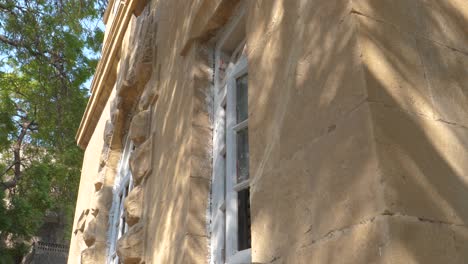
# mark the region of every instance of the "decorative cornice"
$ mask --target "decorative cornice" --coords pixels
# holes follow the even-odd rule
[[[107,24],[112,8],[114,4],[115,0],[109,0],[107,7],[105,11],[102,19],[104,24]]]
[[[103,47],[101,58],[97,66],[90,89],[92,93],[87,105],[86,109],[77,132],[76,138],[78,146],[85,149],[87,146],[112,90],[116,77],[115,71],[118,60],[118,56],[121,44],[131,17],[136,8],[142,4],[138,2],[148,2],[145,0],[127,0],[122,1],[113,20],[107,37]],[[107,85],[111,83],[113,85]]]

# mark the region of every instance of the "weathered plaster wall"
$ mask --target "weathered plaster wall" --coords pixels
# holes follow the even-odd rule
[[[364,259],[350,258],[349,254],[370,254],[371,249],[352,250],[353,245],[343,239],[336,244],[343,249],[325,243],[330,237],[341,234],[340,230],[366,221],[379,214],[383,207],[380,197],[380,185],[377,177],[378,165],[372,128],[371,113],[366,101],[367,95],[352,9],[351,1],[265,1],[250,3],[247,28],[249,63],[249,135],[252,183],[251,193],[252,219],[252,261],[256,263],[340,263],[338,259],[352,263],[370,263]],[[361,237],[360,245],[372,244],[371,237]]]
[[[149,84],[158,91],[158,102],[152,107],[151,134],[153,141],[152,173],[145,184],[144,208],[146,225],[145,236],[146,234],[145,259],[146,263],[205,263],[208,258],[208,240],[206,214],[208,208],[209,188],[211,173],[211,128],[209,120],[208,104],[210,83],[210,66],[207,61],[210,57],[208,51],[197,44],[192,46],[181,56],[184,40],[187,36],[193,9],[200,1],[194,1],[189,4],[185,1],[154,1],[151,8],[159,14],[156,44],[157,48],[157,63]]]
[[[252,262],[259,263],[462,263],[468,258],[468,206],[467,150],[468,136],[466,116],[468,112],[468,2],[461,0],[353,0],[303,0],[247,1],[247,40],[249,71],[249,126],[252,226]],[[211,83],[210,39],[229,17],[234,0],[152,0],[138,18],[133,18],[128,32],[151,32],[149,43],[145,34],[126,38],[123,46],[115,96],[110,99],[86,151],[74,230],[79,229],[79,215],[90,205],[102,150],[105,121],[111,119],[116,125],[113,137],[122,139],[127,126],[138,147],[130,162],[137,185],[125,202],[132,228],[119,243],[119,256],[128,258],[128,263],[208,263],[207,213],[211,171],[211,128],[208,109]],[[72,239],[69,263],[75,263],[79,252],[78,239]]]
[[[381,259],[388,262],[423,263],[464,263],[468,257],[468,208],[465,202],[468,197],[468,182],[466,161],[468,157],[468,132],[465,119],[468,107],[468,2],[456,0],[439,1],[431,0],[415,0],[411,1],[355,1],[354,9],[368,93],[379,165],[378,177],[382,187],[382,197],[387,213],[382,222],[385,228],[382,234]]]
[[[93,194],[95,193],[95,184],[98,178],[100,165],[100,157],[104,147],[105,147],[103,134],[106,128],[106,124],[110,117],[110,104],[109,102],[106,106],[90,142],[85,152],[81,176],[79,189],[75,211],[75,216],[69,254],[68,263],[78,263],[81,256],[81,251],[87,248],[83,237],[84,227],[78,226],[84,222],[78,220],[83,217],[83,213],[89,210],[87,214],[90,214],[91,204],[95,198]],[[110,95],[110,103],[115,96],[115,92]],[[87,219],[85,215],[83,219]],[[80,231],[76,230],[83,229]]]
[[[468,3],[464,1],[433,1],[413,0],[391,1],[285,1],[251,1],[247,30],[249,53],[249,126],[251,150],[251,173],[254,177],[251,191],[253,262],[264,263],[465,263],[468,244],[467,214],[468,182],[466,162],[468,133],[464,118],[467,112],[468,70]]]
[[[70,245],[69,263],[83,263],[105,263],[108,244],[107,244],[109,216],[112,202],[112,190],[116,171],[122,150],[122,140],[128,125],[128,117],[122,114],[122,111],[116,111],[119,99],[118,89],[112,89],[98,123],[86,148],[75,213],[73,232]],[[131,35],[135,33],[135,19],[131,19],[121,46],[121,57],[128,57],[129,44]],[[122,61],[117,61],[115,67],[119,72],[112,74],[115,82],[109,85],[115,88],[122,85],[124,68]]]

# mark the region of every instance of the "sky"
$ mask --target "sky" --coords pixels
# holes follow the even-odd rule
[[[105,26],[102,20],[102,19],[89,20],[88,18],[88,20],[84,20],[82,21],[82,25],[93,29],[97,27],[101,29],[104,33],[105,29]],[[95,58],[100,57],[101,54],[100,53],[96,53],[91,50],[85,48],[84,50],[84,54],[90,57],[91,57]],[[89,93],[91,86],[92,80],[94,76],[93,74],[83,85],[84,87],[88,89],[88,93]]]

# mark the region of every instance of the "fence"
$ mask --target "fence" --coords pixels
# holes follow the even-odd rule
[[[28,264],[52,264],[50,263],[57,264],[66,264],[68,256],[68,245],[54,243],[50,243],[41,241],[38,241],[33,244],[33,247],[31,253],[23,263]]]

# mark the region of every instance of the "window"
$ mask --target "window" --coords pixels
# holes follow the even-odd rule
[[[211,255],[212,263],[251,263],[251,235],[249,161],[248,116],[248,78],[245,33],[245,9],[241,5],[235,17],[229,22],[224,31],[219,37],[216,49],[215,78],[215,111],[214,148],[215,154],[213,168],[212,201],[212,220]]]
[[[133,182],[131,173],[129,167],[129,158],[131,153],[134,149],[134,146],[131,140],[127,139],[122,155],[114,183],[113,194],[113,200],[110,217],[109,216],[110,225],[108,234],[109,242],[108,240],[109,245],[108,258],[107,263],[112,264],[120,263],[117,255],[116,248],[118,239],[124,235],[128,230],[128,226],[126,223],[125,217],[124,202],[129,192],[133,187]]]
[[[249,154],[248,129],[248,108],[247,61],[245,56],[241,56],[238,61],[232,64],[226,75],[226,99],[227,103],[226,112],[226,206],[226,257],[225,261],[228,263],[250,263],[251,234],[250,225]]]

